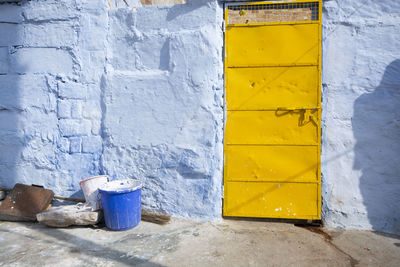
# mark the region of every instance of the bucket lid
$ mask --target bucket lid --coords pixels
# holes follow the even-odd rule
[[[141,188],[142,186],[141,182],[138,180],[131,179],[127,179],[125,180],[117,180],[109,182],[106,183],[99,187],[99,191],[101,192],[114,193],[126,193],[134,191]]]

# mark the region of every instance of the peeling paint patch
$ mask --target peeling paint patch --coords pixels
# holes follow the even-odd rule
[[[144,5],[168,5],[181,4],[185,4],[186,2],[186,0],[140,0],[141,4]]]
[[[108,2],[110,9],[115,8],[124,8],[128,7],[135,8],[142,6],[151,5],[157,6],[155,5],[167,5],[184,4],[188,1],[186,0],[108,0]]]

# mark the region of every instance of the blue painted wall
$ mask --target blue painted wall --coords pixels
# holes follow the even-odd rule
[[[22,1],[17,4],[0,4],[0,143],[0,186],[11,187],[17,182],[40,184],[64,196],[80,196],[79,180],[93,175],[108,174],[112,179],[135,178],[142,180],[144,185],[143,196],[144,206],[178,215],[211,218],[221,215],[223,101],[222,26],[222,9],[216,1],[189,1],[185,5],[133,7],[110,8],[107,1]]]
[[[0,186],[12,187],[16,182],[41,184],[64,196],[80,195],[78,181],[91,175],[108,174],[112,179],[137,178],[144,182],[143,203],[146,207],[180,216],[199,218],[218,218],[221,214],[224,115],[222,9],[216,0],[188,0],[185,5],[128,7],[118,1],[111,10],[107,1],[75,0],[31,1],[0,4]],[[324,0],[323,29],[323,115],[322,174],[323,217],[327,226],[375,230],[400,233],[400,172],[399,69],[400,49],[400,2],[391,0],[376,1]]]

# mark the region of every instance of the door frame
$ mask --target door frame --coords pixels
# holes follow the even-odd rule
[[[311,220],[320,222],[322,219],[322,200],[321,189],[322,185],[321,174],[322,163],[321,160],[322,138],[322,61],[322,10],[323,0],[289,0],[267,1],[259,0],[261,1],[248,1],[223,1],[223,53],[224,75],[224,106],[223,147],[223,172],[222,195],[222,216],[224,210],[225,198],[226,169],[226,148],[225,137],[227,118],[226,82],[226,76],[228,67],[227,60],[227,38],[226,29],[228,26],[228,15],[227,9],[229,6],[266,4],[295,3],[306,3],[317,2],[319,3],[318,10],[318,21],[319,25],[318,42],[318,89],[317,93],[318,103],[318,115],[320,122],[318,129],[318,137],[319,141],[317,173],[318,181],[318,194],[317,199],[318,201],[317,206],[318,218],[314,218]],[[288,22],[279,22],[273,24],[289,24]],[[290,24],[301,24],[296,22]],[[292,219],[284,219],[288,221]]]

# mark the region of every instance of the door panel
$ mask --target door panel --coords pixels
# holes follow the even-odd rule
[[[227,111],[227,119],[225,132],[226,144],[299,144],[318,145],[318,127],[311,121],[304,122],[302,119],[302,111],[287,111],[284,110],[280,111]],[[312,114],[315,116],[318,121],[318,115],[316,111]],[[302,123],[306,125],[298,125]]]
[[[249,182],[226,182],[226,188],[229,193],[225,195],[227,204],[224,215],[229,216],[263,217],[278,218],[317,219],[316,211],[317,207],[317,203],[316,198],[318,187],[316,183],[271,183]]]
[[[297,182],[318,182],[318,176],[315,168],[318,164],[318,146],[246,146],[237,145],[233,146],[228,146],[225,151],[226,157],[225,157],[227,169],[226,176],[227,181],[274,181]]]
[[[319,28],[319,24],[300,24],[294,25],[244,27],[228,27],[226,35],[228,46],[227,45],[228,67],[239,66],[254,66],[298,64],[311,64],[318,65],[318,55],[319,41],[318,36]]]
[[[253,68],[227,68],[226,88],[229,88],[226,93],[227,110],[256,110],[269,109],[279,107],[299,107],[312,108],[318,106],[318,92],[314,89],[318,87],[318,68],[315,65],[306,67],[275,67]]]

